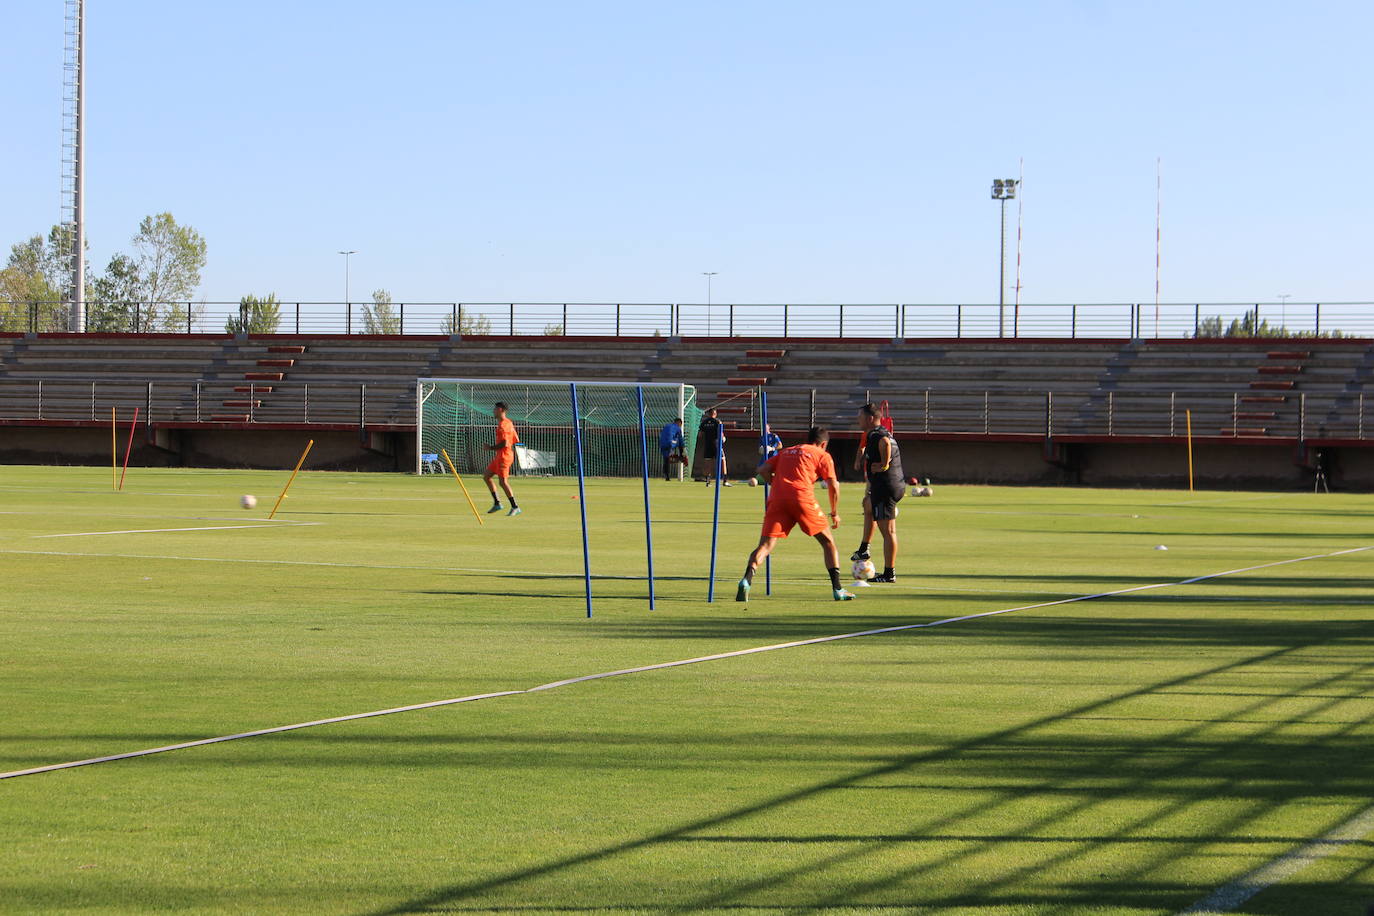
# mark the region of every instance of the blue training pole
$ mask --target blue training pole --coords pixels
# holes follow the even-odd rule
[[[580,413],[578,405],[577,385],[571,382],[570,387],[579,503],[581,517],[586,601],[586,617],[592,618],[592,584],[590,567],[583,456],[583,448],[580,427]]]
[[[761,437],[764,458],[767,459],[768,439],[768,416],[767,393],[760,389],[761,419],[763,430]],[[771,555],[765,558],[765,595],[771,596]],[[764,489],[764,503],[766,512],[769,497],[770,487],[765,482]]]
[[[641,451],[643,471],[643,481],[648,580],[648,597],[649,609],[653,610],[655,606],[653,550],[650,505],[650,494],[648,450],[643,387],[638,385],[636,389],[639,422],[641,437]]]
[[[713,521],[708,583],[708,603],[714,601],[715,579],[717,553],[721,487],[724,439],[723,424],[717,426],[716,456],[715,465],[715,487]]]

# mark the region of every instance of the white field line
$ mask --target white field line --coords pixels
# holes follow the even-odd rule
[[[886,627],[757,647],[564,679],[525,689],[517,689],[346,715],[210,738],[161,747],[0,773],[0,780],[144,756],[205,745],[334,723],[492,698],[536,693],[585,682],[767,652],[903,631],[929,628],[1022,611],[1056,606],[1194,583],[1229,575],[1374,549],[1374,544],[1335,552],[1273,562],[1176,581],[1149,584],[1046,602],[960,616],[934,621]]]
[[[268,524],[257,523],[244,525],[188,527],[145,529],[136,529],[38,535],[32,536],[33,539],[61,538],[116,535],[177,532],[256,529],[275,528],[280,526]],[[322,523],[314,522],[302,522],[297,525],[317,525]]]
[[[1233,911],[1264,890],[1293,876],[1310,865],[1341,850],[1345,846],[1358,842],[1374,831],[1374,807],[1369,807],[1329,832],[1283,854],[1255,870],[1220,888],[1207,897],[1180,912],[1179,916],[1215,916]]]

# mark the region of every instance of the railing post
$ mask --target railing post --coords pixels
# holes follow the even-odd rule
[[[461,335],[463,323],[463,307],[461,303],[455,304],[454,317],[454,325],[452,333]]]
[[[37,383],[37,419],[42,420],[43,418],[43,381],[41,378]]]
[[[904,313],[904,306],[900,304],[895,306],[894,319],[894,339],[900,339],[903,337],[902,330],[902,321]]]
[[[786,339],[789,337],[789,308],[788,304],[783,304],[783,338]]]
[[[1109,437],[1114,435],[1114,392],[1108,391],[1108,427],[1107,434]]]
[[[563,335],[567,337],[568,333],[567,303],[562,303],[562,321],[561,326]],[[617,337],[618,335],[618,327],[619,323],[618,306],[617,307]]]
[[[250,380],[249,391],[249,411],[248,415],[250,423],[254,421],[254,416],[255,382]]]
[[[346,325],[345,330],[346,334],[351,335],[351,306],[349,303],[345,303],[346,319]]]
[[[139,333],[140,322],[141,302],[135,302],[133,329],[133,333]]]
[[[1176,392],[1170,392],[1169,422],[1169,433],[1170,437],[1175,436],[1176,426]]]
[[[1077,305],[1072,303],[1071,308],[1071,339],[1076,339],[1076,331]]]
[[[1320,336],[1321,330],[1320,303],[1315,303],[1314,332],[1316,336]]]
[[[1053,438],[1053,394],[1051,390],[1046,392],[1045,422],[1046,426],[1045,431],[1045,436],[1047,440]]]
[[[989,392],[985,389],[984,396],[983,410],[984,430],[985,435],[990,433],[989,398]]]
[[[298,301],[295,305],[295,332],[298,336],[300,332],[300,304]]]
[[[515,307],[514,303],[510,303],[509,308],[509,336],[515,336],[514,322],[515,312]]]
[[[188,301],[187,304],[187,333],[188,335],[192,333],[192,303]]]
[[[956,338],[962,338],[962,305],[956,305]]]
[[[1198,337],[1200,333],[1200,304],[1195,304],[1194,327],[1194,338]]]
[[[403,301],[399,306],[399,333],[404,336],[405,333],[405,304]]]
[[[929,434],[931,425],[930,410],[930,388],[924,389],[923,408],[923,431]]]
[[[1357,432],[1357,439],[1364,439],[1364,394],[1362,391],[1358,397]]]
[[[308,382],[303,383],[304,400],[303,415],[303,423],[309,423],[309,405]]]
[[[1306,415],[1306,393],[1299,393],[1299,438],[1300,442],[1305,441]]]
[[[727,306],[727,336],[732,337],[734,336],[733,328],[734,310],[734,304],[732,303]]]
[[[197,423],[201,422],[202,400],[202,381],[197,379],[195,391],[195,417]]]
[[[812,388],[809,393],[809,426],[816,426],[816,409],[815,405],[816,389]]]
[[[842,339],[844,336],[844,304],[839,304],[838,321],[838,337]]]
[[[366,424],[366,383],[360,383],[359,400],[359,415],[358,422],[360,433],[365,430]]]
[[[150,426],[152,421],[153,399],[153,382],[149,381],[146,388],[146,400],[145,423]]]
[[[1238,393],[1233,393],[1232,432],[1233,438],[1238,437],[1238,411],[1239,397]]]

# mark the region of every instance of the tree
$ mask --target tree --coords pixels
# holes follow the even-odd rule
[[[1342,332],[1338,330],[1317,332],[1313,331],[1293,332],[1282,326],[1270,325],[1267,320],[1258,318],[1257,310],[1247,310],[1241,318],[1232,320],[1228,325],[1224,325],[1224,319],[1220,316],[1209,316],[1198,321],[1195,338],[1217,338],[1226,337],[1255,338],[1341,338]]]
[[[87,310],[87,330],[95,332],[133,332],[145,329],[141,304],[143,290],[136,263],[126,254],[116,253],[110,260],[103,274],[90,283]]]
[[[0,331],[28,331],[32,327],[39,331],[59,331],[69,329],[68,305],[63,301],[62,288],[65,282],[60,272],[61,256],[57,246],[61,243],[63,226],[53,226],[47,245],[40,234],[13,246],[6,265],[0,272]]]
[[[564,336],[564,326],[560,323],[555,323],[553,324],[549,324],[544,327],[543,334],[546,336]]]
[[[372,306],[364,306],[362,315],[364,324],[365,333],[379,335],[392,335],[400,333],[400,321],[393,306],[391,294],[386,289],[377,289],[371,294],[373,302]]]
[[[262,298],[251,295],[245,295],[240,299],[238,315],[230,317],[226,322],[225,331],[234,334],[247,333],[269,334],[277,332],[280,321],[280,305],[274,292]]]
[[[464,311],[460,309],[460,318],[458,324],[457,333],[463,336],[481,336],[490,335],[492,330],[492,323],[489,317],[480,313],[475,314],[470,311]],[[442,329],[444,333],[455,334],[455,324],[454,319],[451,315],[445,317],[442,323]]]
[[[201,280],[200,273],[206,262],[207,245],[203,237],[192,227],[179,225],[169,212],[144,217],[132,239],[135,282],[146,313],[139,330],[182,330],[188,323],[187,307],[178,303],[190,301]]]

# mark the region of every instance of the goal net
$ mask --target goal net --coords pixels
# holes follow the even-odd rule
[[[493,456],[487,448],[495,439],[494,403],[504,402],[519,437],[513,473],[525,476],[577,476],[574,446],[571,382],[557,381],[422,378],[416,381],[417,473],[446,473],[442,452],[446,451],[459,472],[481,472]],[[661,429],[675,418],[682,417],[686,456],[692,456],[701,415],[694,386],[670,383],[576,382],[585,476],[641,478],[642,466],[637,389],[643,389],[644,419],[652,475],[659,472],[658,441]]]

